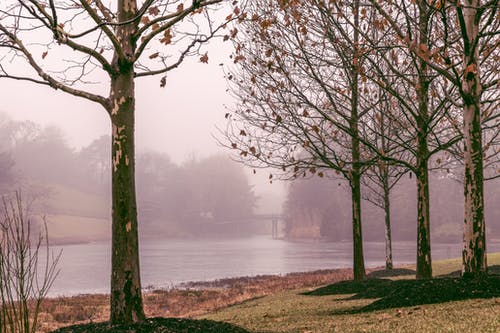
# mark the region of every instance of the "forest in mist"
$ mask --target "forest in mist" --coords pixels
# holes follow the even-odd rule
[[[66,241],[80,237],[87,241],[92,236],[100,239],[109,237],[108,227],[110,222],[111,138],[103,135],[78,151],[68,146],[62,130],[54,126],[42,127],[30,121],[13,121],[4,116],[0,125],[1,143],[1,188],[3,195],[19,189],[32,205],[33,214],[47,215],[49,225],[54,224],[50,231],[57,238],[67,237]],[[215,155],[203,158],[192,157],[182,164],[175,163],[165,154],[154,151],[139,152],[136,164],[137,172],[136,176],[138,199],[138,208],[142,234],[169,237],[249,233],[254,225],[245,226],[241,221],[247,221],[252,217],[257,199],[241,166],[222,155]],[[83,227],[83,236],[74,231],[82,229],[82,225],[90,226],[96,231],[90,235]],[[238,223],[238,229],[224,226],[228,221]],[[75,224],[81,224],[75,230]],[[102,234],[95,234],[99,230]]]
[[[351,239],[352,235],[350,204],[350,196],[345,181],[337,179],[327,179],[316,177],[302,180],[295,180],[288,189],[288,193],[284,206],[286,222],[286,233],[289,238],[323,238],[336,241]],[[431,173],[430,182],[430,194],[431,202],[430,213],[432,221],[431,228],[433,241],[445,243],[460,243],[462,239],[463,211],[463,185],[451,177],[445,177],[442,172]],[[413,177],[408,172],[395,186],[391,194],[391,212],[393,239],[399,241],[414,241],[417,235],[417,230],[415,226],[415,215],[417,210],[416,189]],[[362,205],[364,222],[363,236],[368,241],[382,241],[384,237],[384,210],[374,204],[368,200],[368,191],[364,188]],[[497,203],[500,199],[500,190],[497,179],[485,183],[486,200],[485,205],[485,215],[489,222],[487,229],[487,237],[498,239],[500,232],[500,208]]]
[[[33,213],[47,216],[56,241],[72,242],[105,239],[109,238],[111,164],[110,157],[110,136],[103,136],[77,151],[68,145],[62,130],[53,126],[44,127],[29,121],[14,121],[3,115],[0,127],[1,143],[1,190],[4,195],[20,188],[32,204]],[[267,198],[258,198],[242,166],[223,155],[215,155],[204,158],[193,157],[181,164],[173,162],[166,154],[154,151],[143,151],[138,154],[137,171],[138,210],[142,235],[159,237],[248,236],[260,233],[270,233],[270,223],[254,218]],[[282,212],[281,235],[288,239],[323,239],[337,241],[351,240],[352,234],[349,190],[343,180],[316,177],[296,180],[288,184],[283,206],[276,202],[274,212]],[[440,242],[460,242],[462,235],[461,227],[463,213],[462,184],[438,172],[431,175],[431,196],[432,238]],[[416,191],[413,179],[408,172],[393,189],[391,196],[394,240],[414,240],[416,236],[414,221],[416,209]],[[384,211],[367,200],[363,200],[364,238],[369,241],[382,241],[384,237]],[[500,207],[496,206],[500,193],[495,179],[486,184],[486,215],[490,222],[487,235],[496,235],[500,230]],[[364,198],[368,198],[366,187]]]

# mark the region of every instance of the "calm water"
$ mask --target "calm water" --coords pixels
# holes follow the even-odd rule
[[[182,282],[193,281],[205,281],[228,277],[249,276],[264,274],[277,274],[324,269],[351,267],[352,263],[351,242],[292,242],[281,240],[274,240],[266,236],[257,237],[228,240],[158,240],[141,242],[141,275],[143,287],[171,287]],[[59,265],[60,273],[51,290],[50,295],[71,295],[85,293],[109,293],[110,260],[110,243],[91,243],[74,245],[54,246],[54,250],[64,249]],[[385,264],[384,246],[383,242],[365,242],[365,261],[367,267],[380,266]],[[394,242],[393,249],[395,263],[415,263],[415,245],[411,242]],[[433,244],[433,260],[457,257],[461,256],[461,244]],[[488,242],[488,249],[492,252],[500,251],[500,242]]]

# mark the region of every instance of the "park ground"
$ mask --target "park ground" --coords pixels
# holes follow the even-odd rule
[[[478,279],[464,280],[459,277],[460,259],[434,262],[433,267],[435,280],[415,280],[413,266],[400,267],[390,272],[376,267],[368,270],[369,279],[363,282],[348,281],[353,276],[350,269],[329,270],[273,276],[246,277],[199,283],[194,282],[169,290],[151,290],[145,294],[145,306],[148,317],[155,318],[138,327],[109,328],[104,324],[96,324],[107,320],[109,312],[107,295],[83,295],[72,297],[48,299],[44,304],[41,315],[41,331],[45,332],[69,325],[81,324],[72,328],[71,332],[174,332],[296,332],[304,333],[325,332],[500,332],[500,253],[488,255],[491,275]]]

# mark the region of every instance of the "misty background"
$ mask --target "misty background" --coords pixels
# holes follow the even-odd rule
[[[229,155],[215,144],[210,132],[200,142],[206,142],[204,153],[186,152],[184,157],[171,158],[166,152],[144,147],[139,148],[137,160],[137,185],[140,231],[143,239],[186,238],[229,238],[271,234],[271,219],[279,217],[280,237],[290,240],[350,241],[351,235],[350,195],[344,180],[314,177],[286,183],[271,184],[262,169],[256,175],[230,159]],[[110,236],[110,136],[102,135],[80,146],[72,145],[68,131],[57,125],[47,125],[29,120],[17,120],[3,112],[0,117],[1,152],[0,156],[1,172],[0,178],[2,194],[7,194],[21,188],[34,215],[47,217],[52,242],[59,244],[108,240]],[[431,180],[431,198],[432,236],[434,242],[460,244],[462,236],[462,219],[463,213],[462,184],[435,171]],[[416,236],[414,219],[416,210],[416,192],[411,173],[406,173],[392,192],[393,237],[395,241],[413,241]],[[365,241],[384,241],[383,210],[364,200],[363,214],[364,222],[363,229]],[[500,232],[500,208],[496,203],[500,198],[500,191],[496,180],[486,183],[486,217],[489,221],[487,235],[493,238]]]
[[[351,239],[349,194],[342,180],[316,178],[285,182],[275,181],[271,184],[268,170],[251,170],[231,160],[229,152],[216,142],[226,125],[225,113],[233,101],[227,91],[222,64],[228,64],[230,45],[216,39],[208,46],[209,64],[203,64],[196,58],[187,59],[182,70],[169,73],[165,89],[160,87],[159,78],[141,78],[137,83],[136,139],[138,150],[137,181],[140,231],[143,237],[201,237],[246,236],[254,234],[270,234],[272,215],[280,216],[280,234],[287,239],[317,239],[343,241]],[[1,80],[0,87],[3,92],[0,120],[2,171],[2,192],[7,193],[20,188],[34,200],[33,212],[48,216],[51,238],[56,242],[96,241],[110,238],[110,204],[109,138],[110,124],[107,114],[96,105],[49,88],[11,80]],[[463,213],[462,185],[436,172],[431,182],[432,240],[461,244]],[[391,199],[394,240],[414,240],[416,236],[415,224],[416,200],[415,181],[408,172],[394,189]],[[500,227],[500,209],[497,204],[499,193],[497,179],[486,183],[486,202],[487,236],[497,238]],[[366,241],[383,241],[383,211],[365,200],[363,210],[363,234]]]
[[[192,280],[207,280],[233,276],[281,273],[338,267],[351,267],[352,239],[350,194],[343,180],[315,177],[287,182],[269,181],[269,170],[252,170],[231,160],[230,152],[217,144],[217,138],[226,125],[225,113],[233,101],[227,92],[221,63],[227,63],[228,53],[219,41],[208,46],[209,64],[202,64],[196,59],[187,59],[183,69],[168,74],[166,88],[160,88],[159,79],[149,78],[137,80],[136,142],[137,148],[136,174],[143,274],[145,285],[166,286]],[[1,80],[0,87],[4,93],[0,112],[0,191],[6,195],[20,188],[34,217],[46,216],[52,245],[65,247],[61,263],[62,271],[53,289],[53,295],[87,292],[106,292],[109,278],[110,236],[110,123],[107,114],[95,105],[51,89],[15,81]],[[433,258],[459,257],[462,245],[463,215],[463,185],[438,173],[433,173],[431,181],[431,219]],[[416,196],[415,179],[407,172],[391,193],[392,223],[395,263],[415,262]],[[363,200],[363,231],[367,266],[384,265],[384,211]],[[485,184],[487,238],[498,240],[500,229],[499,187],[496,179]],[[279,217],[279,240],[271,239],[272,219]],[[96,269],[92,277],[82,274],[90,265]],[[498,248],[498,242],[491,243],[490,249]]]

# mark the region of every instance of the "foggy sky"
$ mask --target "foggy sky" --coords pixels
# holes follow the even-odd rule
[[[219,146],[213,136],[218,134],[217,127],[224,129],[227,120],[223,117],[227,111],[226,107],[231,105],[232,99],[228,92],[221,63],[230,64],[229,56],[232,45],[217,39],[211,41],[207,47],[209,59],[208,64],[201,63],[198,57],[189,58],[178,68],[168,73],[166,87],[160,88],[160,76],[136,78],[136,143],[138,151],[153,150],[165,153],[175,162],[179,164],[193,156],[201,158],[218,153],[228,154],[227,150]],[[42,125],[54,125],[62,129],[70,146],[79,149],[102,135],[111,135],[109,117],[101,105],[47,87],[24,81],[18,81],[7,79],[0,79],[0,90],[3,96],[0,111],[6,113],[15,120],[30,120]],[[261,171],[255,176],[247,169],[250,182],[254,185],[257,195],[264,195],[269,192],[282,197],[284,191],[283,185],[278,183],[270,185],[267,178],[269,171]],[[106,90],[98,92],[105,97],[109,94],[106,86]]]
[[[138,149],[147,148],[167,153],[174,161],[182,161],[194,153],[200,157],[223,151],[216,144],[212,137],[216,132],[215,126],[224,127],[224,105],[231,102],[230,96],[225,92],[226,86],[222,69],[218,64],[227,60],[227,52],[216,51],[231,48],[230,44],[215,40],[209,48],[209,65],[200,63],[197,58],[190,58],[179,68],[168,74],[166,88],[160,88],[160,76],[136,79],[137,110],[136,115],[136,136]],[[55,125],[61,128],[67,136],[68,144],[78,149],[104,134],[110,135],[110,121],[102,106],[55,90],[45,86],[40,86],[29,82],[0,79],[2,98],[1,111],[8,113],[15,120],[30,120],[43,125]],[[108,94],[107,90],[101,93],[104,97]]]

